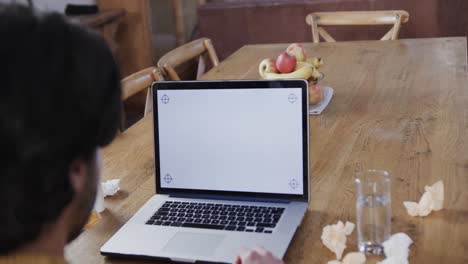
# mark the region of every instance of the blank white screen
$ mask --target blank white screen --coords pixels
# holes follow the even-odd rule
[[[301,104],[302,92],[300,88],[285,88],[283,89],[224,89],[190,90],[161,90],[157,91],[158,105],[158,129],[159,135],[160,183],[162,188],[170,188],[271,193],[286,194],[303,194],[303,149],[302,108]]]

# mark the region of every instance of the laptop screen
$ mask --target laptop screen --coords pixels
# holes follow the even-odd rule
[[[159,166],[157,166],[160,188],[260,193],[304,195],[304,152],[303,105],[303,88],[285,88],[187,89],[177,89],[157,90],[154,98],[157,102],[155,125],[157,140]]]

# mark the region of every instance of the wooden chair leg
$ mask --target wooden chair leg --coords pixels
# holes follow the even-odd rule
[[[318,31],[320,36],[322,36],[323,39],[327,42],[336,42],[336,41],[326,30],[321,27],[318,27]]]
[[[391,39],[394,40],[398,39],[399,32],[401,25],[401,17],[398,13],[396,16],[397,19],[395,24],[393,28],[393,31]]]
[[[203,55],[203,54],[199,56],[197,70],[196,78],[198,81],[205,72],[206,68],[206,64],[205,59]]]
[[[153,96],[151,87],[147,89],[146,101],[145,104],[144,116],[145,116],[149,113],[153,111]]]
[[[219,59],[216,53],[210,40],[205,40],[203,44],[208,52],[209,56],[214,67],[219,65]]]
[[[318,28],[317,23],[317,19],[314,15],[312,18],[312,29],[313,43],[319,43],[320,40],[319,39]]]
[[[392,35],[393,35],[394,28],[392,27],[380,40],[386,41],[384,40],[390,40]]]

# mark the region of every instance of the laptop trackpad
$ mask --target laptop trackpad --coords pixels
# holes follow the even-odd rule
[[[207,256],[211,256],[215,251],[225,237],[225,235],[201,234],[185,232],[179,232],[174,235],[169,241],[164,248],[163,251],[173,253],[177,253],[193,255]]]

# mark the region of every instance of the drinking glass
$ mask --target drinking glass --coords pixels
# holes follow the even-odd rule
[[[356,181],[356,211],[357,223],[358,243],[359,251],[368,254],[383,254],[383,249],[382,243],[390,237],[391,233],[391,204],[390,181],[390,175],[387,171],[381,170],[367,170],[357,174]]]

